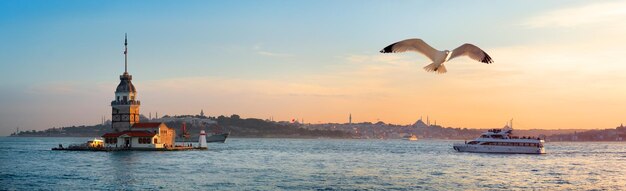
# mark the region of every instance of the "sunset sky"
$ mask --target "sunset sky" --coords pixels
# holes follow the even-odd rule
[[[308,123],[347,122],[348,114],[352,112],[353,122],[376,121],[398,124],[412,124],[422,115],[444,126],[475,128],[500,128],[512,117],[518,129],[582,129],[613,128],[626,120],[626,1],[465,1],[461,2],[423,1],[77,1],[20,1],[0,0],[0,135],[9,135],[18,126],[23,130],[99,123],[103,115],[110,119],[110,104],[124,67],[123,47],[124,33],[129,33],[129,72],[138,91],[142,114],[175,115],[205,113],[212,116],[238,114],[244,117],[281,120],[303,119]],[[466,42],[475,44],[490,54],[496,63],[487,66],[464,57],[446,63],[448,74],[427,73],[421,68],[430,63],[426,57],[415,53],[381,54],[379,50],[392,43],[406,38],[421,38],[435,48],[451,50]]]

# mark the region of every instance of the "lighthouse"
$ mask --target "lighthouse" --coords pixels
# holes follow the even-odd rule
[[[136,90],[132,82],[132,76],[128,72],[127,68],[128,64],[127,59],[127,39],[125,34],[124,50],[125,60],[125,69],[124,73],[120,77],[120,82],[117,87],[115,93],[115,99],[111,102],[112,112],[112,127],[114,130],[114,132],[119,132],[129,130],[134,124],[139,122],[139,113],[140,101],[136,99]]]
[[[199,140],[198,138],[199,143],[198,144],[200,148],[207,148],[206,135],[205,131],[203,130],[200,131]]]
[[[175,142],[176,135],[174,129],[167,127],[166,123],[158,122],[152,122],[140,123],[139,112],[140,103],[136,98],[137,92],[132,82],[132,76],[128,73],[127,50],[127,39],[125,34],[124,48],[125,62],[125,68],[124,72],[120,77],[120,81],[115,92],[115,99],[111,101],[112,113],[112,126],[113,132],[102,135],[104,139],[105,147],[112,150],[147,149],[165,149],[172,148]]]

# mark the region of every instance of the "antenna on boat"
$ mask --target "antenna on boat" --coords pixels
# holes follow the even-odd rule
[[[513,118],[511,118],[510,123],[510,128],[513,129],[513,124],[512,126],[513,122]]]

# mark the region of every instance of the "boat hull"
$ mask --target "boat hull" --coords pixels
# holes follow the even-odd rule
[[[229,133],[221,133],[223,134],[219,134],[207,135],[206,142],[209,143],[224,143],[227,138],[229,135]],[[198,137],[187,138],[185,139],[178,137],[176,138],[176,142],[198,142]]]
[[[219,142],[224,143],[227,138],[229,135],[229,133],[223,133],[221,134],[214,134],[210,136],[208,136],[206,142],[207,140],[207,143],[215,142]]]
[[[511,146],[507,146],[485,145],[480,145],[460,144],[454,144],[453,149],[460,152],[486,153],[498,153],[521,154],[545,154],[545,150],[542,146],[541,148],[537,147],[529,147]]]

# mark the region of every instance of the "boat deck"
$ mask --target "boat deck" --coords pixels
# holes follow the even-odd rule
[[[56,147],[51,149],[51,150],[64,151],[107,151],[105,152],[114,151],[177,151],[198,150],[206,150],[209,148],[197,147],[179,146],[179,147],[157,148],[106,148],[102,147],[102,148],[80,147],[72,147],[64,148]]]

